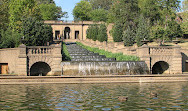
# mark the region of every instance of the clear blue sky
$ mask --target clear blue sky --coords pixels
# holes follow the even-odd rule
[[[57,6],[61,6],[62,10],[68,12],[68,14],[69,18],[66,20],[73,20],[74,19],[72,14],[72,10],[73,10],[76,4],[77,3],[81,1],[82,0],[54,0]],[[64,18],[63,18],[64,20],[66,19]],[[179,0],[182,1],[184,0]]]

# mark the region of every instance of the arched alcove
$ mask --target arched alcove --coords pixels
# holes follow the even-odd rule
[[[163,61],[159,61],[155,63],[152,68],[152,74],[162,74],[169,69],[169,64],[167,62]]]
[[[65,27],[64,32],[64,39],[70,39],[70,31],[71,33],[70,27]]]
[[[30,71],[30,76],[46,76],[51,70],[50,66],[46,63],[44,62],[37,62],[31,66]]]

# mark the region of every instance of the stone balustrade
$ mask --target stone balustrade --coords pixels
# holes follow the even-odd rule
[[[53,48],[52,46],[29,46],[31,47],[27,47],[27,54],[30,55],[48,55],[52,54]]]
[[[172,55],[173,53],[173,47],[149,47],[149,54],[152,55],[162,55],[160,54],[165,55]]]

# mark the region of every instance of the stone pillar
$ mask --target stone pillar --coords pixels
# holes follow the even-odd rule
[[[52,69],[53,76],[54,75],[61,76],[62,74],[62,70],[61,65],[62,59],[61,48],[61,44],[58,44],[54,46],[53,51],[53,64],[51,69]]]
[[[27,57],[26,46],[23,44],[19,46],[20,53],[18,59],[18,69],[17,69],[19,77],[20,76],[27,76]]]
[[[181,47],[177,45],[175,47],[174,45],[173,52],[172,64],[171,73],[174,74],[182,74],[182,58],[181,51],[180,53]]]
[[[144,60],[147,65],[150,72],[151,73],[152,72],[151,69],[152,71],[151,66],[150,55],[149,50],[150,50],[148,45],[145,44],[139,48],[138,49],[137,54],[138,52],[138,55],[143,62]]]

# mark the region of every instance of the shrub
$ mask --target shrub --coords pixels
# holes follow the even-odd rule
[[[112,31],[112,35],[114,42],[122,42],[122,38],[123,36],[122,35],[123,31],[123,27],[121,23],[118,22],[117,21],[113,27]]]
[[[101,24],[99,28],[98,33],[97,40],[101,42],[106,41],[107,41],[108,36],[107,35],[107,29],[105,24]]]
[[[142,46],[143,45],[141,41],[145,39],[148,40],[150,35],[149,36],[150,32],[149,27],[149,23],[147,21],[143,16],[142,14],[139,19],[139,23],[136,31],[136,42],[138,46]]]
[[[123,32],[123,36],[124,44],[127,46],[132,46],[134,44],[135,40],[136,33],[135,32],[134,28],[130,26],[128,26],[127,30]]]
[[[98,25],[97,24],[93,24],[91,27],[91,38],[94,42],[95,41],[97,40],[98,30]]]

